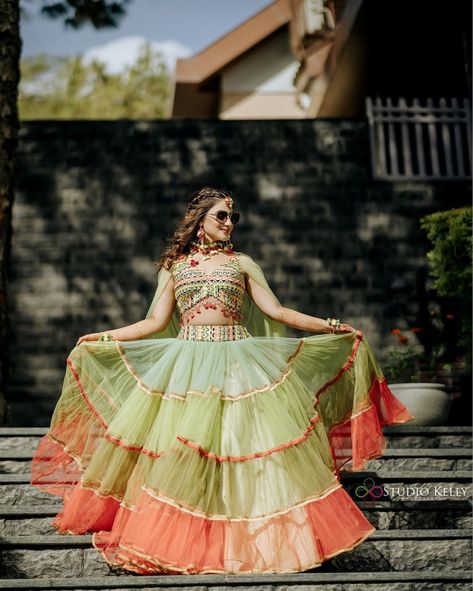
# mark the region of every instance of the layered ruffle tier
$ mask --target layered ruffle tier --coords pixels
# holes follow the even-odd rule
[[[65,506],[52,523],[59,533],[81,534],[92,531],[93,544],[107,562],[141,574],[170,573],[254,573],[295,572],[310,569],[339,553],[352,549],[376,531],[340,483],[340,469],[360,470],[370,458],[381,456],[385,448],[382,425],[405,422],[414,418],[389,389],[366,338],[360,332],[335,335],[318,334],[303,338],[253,337],[232,341],[210,342],[168,338],[120,342],[86,342],[70,351],[62,390],[47,434],[42,438],[33,458],[31,483],[44,491],[62,497]]]

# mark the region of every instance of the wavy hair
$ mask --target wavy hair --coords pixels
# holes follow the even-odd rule
[[[203,219],[208,211],[219,201],[227,197],[232,197],[232,193],[229,191],[206,186],[193,193],[188,203],[186,212],[184,216],[178,224],[168,244],[159,260],[154,262],[158,268],[163,267],[168,270],[177,258],[182,255],[190,252],[190,245],[191,241],[196,239],[199,222]]]

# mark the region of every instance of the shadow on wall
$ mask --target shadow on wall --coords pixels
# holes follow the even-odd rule
[[[16,202],[14,206],[12,257],[10,276],[11,360],[9,401],[13,426],[47,426],[62,386],[67,355],[81,334],[124,326],[144,318],[157,282],[153,261],[159,257],[192,192],[206,184],[233,190],[236,205],[243,217],[233,236],[234,248],[248,253],[261,265],[273,290],[284,305],[318,317],[336,316],[364,331],[381,358],[391,329],[402,320],[412,322],[421,315],[422,297],[417,284],[427,265],[425,255],[428,245],[417,220],[424,214],[465,202],[464,186],[373,182],[369,176],[368,126],[364,120],[321,120],[255,121],[174,120],[164,121],[56,121],[23,123],[21,129]],[[300,336],[307,333],[289,329],[289,335]]]

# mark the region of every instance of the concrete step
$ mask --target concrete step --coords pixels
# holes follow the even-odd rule
[[[462,530],[392,530],[378,531],[351,551],[339,554],[316,569],[322,572],[328,569],[340,572],[357,571],[370,572],[394,570],[407,571],[412,570],[438,572],[440,563],[442,568],[451,571],[467,571],[471,566],[472,545],[471,532]],[[5,536],[0,539],[0,547],[2,554],[2,576],[9,578],[80,577],[106,577],[129,574],[125,569],[111,569],[96,550],[92,547],[90,534],[80,536],[56,535],[22,536]]]
[[[393,501],[367,502],[356,501],[358,506],[363,512],[371,523],[379,530],[402,529],[461,529],[466,530],[473,528],[472,505],[471,501],[403,501],[399,502]],[[22,535],[35,535],[57,533],[51,524],[52,519],[62,508],[62,503],[46,505],[6,505],[0,506],[0,535],[5,536]]]
[[[233,591],[286,591],[290,589],[298,591],[471,591],[471,574],[470,570],[449,572],[439,568],[439,572],[419,571],[375,571],[367,573],[363,572],[321,572],[318,568],[315,572],[288,574],[244,575],[189,575],[155,576],[128,575],[117,577],[76,577],[6,579],[0,579],[0,589],[53,589],[57,591],[75,590],[128,591],[135,589],[146,591],[158,589],[182,591],[222,591],[229,589]]]
[[[380,470],[393,471],[401,469],[410,470],[450,471],[454,470],[465,471],[472,471],[473,467],[472,451],[462,448],[437,448],[423,449],[393,448],[386,450],[383,456],[369,461],[365,467],[365,471]],[[31,469],[31,461],[33,453],[32,449],[20,450],[13,449],[0,452],[0,474],[29,473]]]
[[[382,432],[386,435],[387,448],[422,448],[426,449],[433,448],[462,448],[472,450],[472,426],[419,426],[406,424],[404,425],[393,425],[384,427]],[[32,450],[36,448],[40,440],[48,431],[50,427],[1,427],[0,432],[0,450]]]

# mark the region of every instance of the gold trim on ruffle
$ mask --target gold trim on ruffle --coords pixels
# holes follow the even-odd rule
[[[315,427],[321,418],[319,413],[310,418],[309,424],[303,432],[295,438],[279,444],[265,450],[239,456],[221,455],[205,449],[198,443],[178,435],[176,438],[183,444],[205,457],[220,462],[242,462],[262,458],[287,449],[306,441],[315,429]]]
[[[112,435],[111,433],[105,433],[101,436],[112,443],[130,451],[144,454],[149,456],[158,458],[166,453],[166,451],[156,452],[137,445],[131,445],[122,441],[119,436]],[[320,418],[320,414],[318,412],[309,419],[309,426],[304,430],[303,434],[298,436],[295,440],[290,440],[289,444],[294,445],[300,442],[299,440],[308,432],[307,437],[313,429],[315,424]],[[80,376],[73,366],[72,361],[70,361],[69,364],[83,396],[89,406],[94,407],[88,399],[88,395],[83,385],[80,380]],[[270,452],[267,450],[260,451],[255,455],[255,459],[268,455],[274,451],[283,450],[291,445],[285,445],[289,442],[285,442],[274,447],[277,449],[271,448]],[[109,427],[94,408],[94,414],[97,415],[102,426]],[[185,445],[186,443],[181,436],[175,437]],[[190,445],[187,447],[195,447]]]
[[[350,419],[353,419],[364,413],[369,410],[374,406],[374,405],[373,401],[366,406],[367,407],[362,408],[358,411],[354,413],[350,416]]]
[[[131,364],[119,341],[115,341],[115,346],[125,365],[130,374],[134,377],[140,389],[150,395],[155,395],[160,396],[165,400],[175,398],[185,402],[188,395],[193,395],[205,398],[219,394],[221,400],[236,401],[254,394],[273,390],[283,382],[292,371],[292,363],[301,350],[305,341],[304,337],[301,337],[294,352],[290,355],[286,361],[287,367],[277,380],[266,386],[257,387],[235,396],[223,396],[223,390],[212,384],[209,385],[208,390],[204,391],[200,390],[188,390],[185,395],[174,393],[165,395],[165,390],[149,388],[143,381]],[[212,392],[209,395],[208,391]]]
[[[119,542],[116,546],[137,557],[144,559],[148,562],[154,564],[159,570],[154,570],[138,560],[134,560],[128,556],[117,552],[117,556],[123,558],[122,562],[117,561],[113,562],[108,560],[104,551],[96,545],[95,536],[95,532],[92,536],[92,543],[94,547],[104,558],[107,563],[112,566],[118,566],[133,572],[140,572],[139,569],[152,573],[178,572],[182,574],[277,574],[286,574],[305,571],[321,566],[328,560],[339,554],[350,551],[361,544],[370,536],[378,530],[373,527],[363,535],[363,536],[350,546],[342,548],[330,554],[323,554],[323,560],[316,562],[307,563],[297,568],[289,569],[280,569],[258,570],[252,568],[249,570],[231,570],[210,568],[210,566],[197,569],[194,564],[189,564],[183,567],[167,563],[159,560],[154,556],[146,554],[142,548],[138,549],[133,545],[129,545]],[[314,550],[316,549],[316,545],[314,541]]]
[[[338,371],[331,379],[324,383],[324,385],[317,390],[314,396],[314,400],[318,401],[321,395],[326,391],[343,376],[350,370],[354,363],[362,338],[362,334],[360,330],[355,333],[356,337],[352,349],[348,358],[341,368]],[[315,401],[314,404],[315,407]]]
[[[117,411],[120,409],[117,405],[115,400],[110,395],[105,388],[97,384],[95,380],[93,382],[93,387],[94,393],[98,393],[104,398],[104,402],[113,408],[113,409]],[[70,354],[66,361],[66,365],[74,369],[74,371],[78,373],[78,371],[72,358]],[[106,341],[103,343],[107,343]]]
[[[181,500],[177,501],[152,488],[145,484],[140,488],[154,499],[174,507],[181,511],[196,517],[212,521],[222,521],[247,522],[258,521],[263,519],[267,519],[284,514],[312,502],[323,499],[337,490],[342,487],[341,483],[337,481],[334,485],[325,490],[321,495],[315,495],[310,497],[283,509],[270,513],[264,514],[257,516],[250,516],[230,517],[226,515],[210,514],[204,512]]]
[[[370,409],[374,404],[371,400],[370,393],[374,386],[375,382],[381,383],[385,380],[384,376],[380,378],[374,370],[371,376],[371,384],[367,394],[370,403],[367,407],[354,413],[350,409],[347,413],[344,418],[331,426],[328,431],[329,440],[332,451],[333,447],[331,441],[331,430],[338,427],[344,423]],[[68,359],[68,365],[79,387],[79,389],[86,403],[90,408],[94,416],[96,416],[102,426],[108,428],[107,424],[95,408],[89,399],[88,395],[72,362],[72,360]],[[136,446],[123,445],[120,438],[111,434],[105,433],[103,437],[125,449],[134,447],[133,451],[153,457],[158,457],[166,452],[155,452],[142,447]],[[316,392],[321,393],[329,391],[330,387],[342,377],[352,368],[352,364],[358,347],[356,347],[350,355],[348,360],[334,378],[325,383],[329,386],[323,387]],[[316,394],[314,397],[315,401],[313,404],[314,408],[321,404]],[[292,356],[294,358],[302,346],[303,338],[301,342]],[[219,390],[212,386],[217,392]],[[318,412],[316,416],[321,415]],[[401,424],[406,421],[400,421]],[[338,471],[340,470],[341,466],[339,466]],[[394,421],[389,424],[392,424],[396,421]]]
[[[87,468],[83,466],[83,464],[82,459],[68,448],[66,444],[55,437],[50,433],[46,433],[46,437],[47,437],[53,441],[53,443],[60,445],[66,454],[68,454],[72,459],[76,461],[79,466],[80,470],[83,471]]]
[[[110,497],[118,501],[123,506],[133,511],[135,507],[124,502],[123,498],[110,491],[106,493],[100,493],[90,482],[85,484],[83,480],[83,473],[88,468],[83,466],[82,460],[67,448],[67,447],[64,443],[47,433],[46,435],[55,443],[59,445],[73,460],[77,462],[79,469],[82,474],[80,479],[76,482],[70,483],[74,486],[79,486],[84,489],[90,490],[98,496],[103,498]],[[34,484],[34,486],[45,488],[53,486],[59,486],[61,485],[48,483],[46,484],[39,482]],[[90,486],[87,485],[90,483]]]
[[[92,481],[83,482],[83,473],[80,479],[72,485],[91,491],[101,498],[111,497],[120,503],[120,505],[128,510],[135,511],[138,505],[130,505],[121,497],[111,491],[104,493],[99,492]],[[330,494],[338,488],[342,486],[338,481],[334,486],[327,489],[320,495],[313,496],[297,504],[291,506],[287,509],[271,514],[265,514],[259,517],[251,518],[252,517],[233,518],[229,518],[225,516],[217,516],[217,519],[226,519],[238,521],[243,520],[249,521],[255,519],[259,519],[285,512],[292,509],[305,504],[313,500],[321,499]],[[174,501],[169,497],[164,496],[166,495],[156,496],[150,493],[151,490],[154,494],[155,490],[150,488],[144,484],[139,488],[147,492],[152,497],[158,500],[172,504],[177,508],[192,514],[193,507],[188,505],[189,509],[185,509],[183,501]],[[62,442],[54,440],[54,442],[61,446],[67,454],[71,456],[73,460],[77,462],[81,471],[84,471],[80,462],[71,452],[67,450]],[[199,512],[199,514],[195,513],[196,516],[208,519],[212,519],[212,515],[207,514],[203,512]],[[39,483],[34,486],[44,487],[49,486]],[[99,488],[101,484],[97,482],[96,484]]]
[[[370,393],[374,387],[376,382],[381,384],[384,380],[384,378],[380,380],[375,372],[373,372],[370,379],[370,384],[367,395],[367,399],[368,405],[364,407],[361,407],[358,411],[354,412],[350,408],[341,420],[329,427],[329,432],[336,427],[340,427],[341,425],[362,414],[367,411],[374,406],[374,402],[371,400]],[[318,401],[319,405],[321,403]],[[323,423],[326,424],[326,422]]]
[[[112,498],[121,504],[124,499],[117,494],[111,491],[107,491],[101,492],[97,489],[103,484],[98,481],[94,481],[90,480],[84,481],[81,477],[80,485],[82,489],[90,490],[95,493],[98,497],[105,498],[111,497]]]

